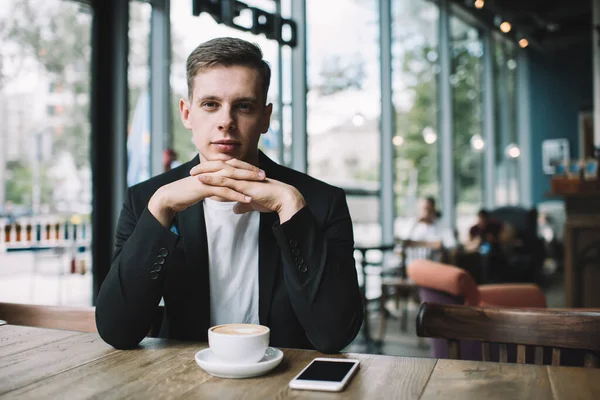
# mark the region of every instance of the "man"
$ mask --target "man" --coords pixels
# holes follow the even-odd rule
[[[447,249],[456,247],[456,240],[452,231],[443,227],[440,221],[440,214],[436,207],[436,200],[432,197],[425,197],[419,201],[419,211],[417,217],[412,226],[406,238],[406,239],[416,241],[435,242],[439,242],[443,247]]]
[[[440,220],[440,214],[436,207],[436,200],[432,197],[424,197],[419,202],[419,208],[417,216],[404,239],[402,249],[403,262],[405,266],[417,259],[430,259],[447,262],[447,254],[455,250],[456,244],[456,240],[453,234],[452,230],[444,228]]]
[[[477,215],[477,223],[470,228],[468,241],[465,247],[469,252],[478,252],[481,258],[480,279],[480,283],[490,283],[500,281],[505,273],[506,263],[506,257],[500,245],[500,237],[503,230],[503,226],[502,222],[492,219],[488,211],[482,208]]]
[[[314,349],[324,352],[338,352],[355,338],[363,319],[363,311],[354,262],[352,226],[344,192],[306,175],[278,165],[258,151],[259,136],[268,130],[272,104],[266,105],[270,71],[258,47],[240,39],[220,38],[202,44],[193,51],[187,61],[188,99],[180,100],[180,114],[183,125],[191,132],[200,157],[129,189],[117,226],[116,249],[110,271],[99,292],[96,310],[97,330],[106,342],[117,348],[133,348],[150,331],[160,299],[164,298],[165,310],[159,336],[176,339],[206,341],[209,326],[224,323],[260,323],[271,328],[271,346]]]
[[[488,211],[482,208],[477,215],[477,223],[471,227],[469,231],[469,243],[468,248],[475,250],[477,249],[483,244],[497,245],[499,242],[503,227],[502,223],[491,218]]]

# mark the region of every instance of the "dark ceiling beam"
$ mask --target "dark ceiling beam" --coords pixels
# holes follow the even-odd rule
[[[551,52],[580,41],[586,40],[591,34],[591,0],[574,0],[570,1],[558,0],[486,0],[484,9],[476,9],[471,0],[452,0],[456,5],[479,20],[492,29],[499,31],[497,24],[498,17],[510,22],[513,27],[512,31],[502,36],[517,41],[523,37],[527,38],[530,46],[544,52]]]

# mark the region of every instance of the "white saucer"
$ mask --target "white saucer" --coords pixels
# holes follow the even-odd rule
[[[209,348],[203,349],[195,354],[195,360],[199,366],[211,375],[222,378],[248,378],[263,375],[279,365],[283,358],[283,352],[276,348],[268,347],[264,357],[258,363],[246,364],[231,364],[223,362],[216,357]]]

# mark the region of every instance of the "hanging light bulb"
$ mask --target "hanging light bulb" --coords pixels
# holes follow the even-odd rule
[[[523,39],[520,39],[518,43],[521,48],[526,48],[529,44],[528,40],[525,38],[521,38]]]
[[[503,33],[507,33],[511,31],[512,27],[510,23],[507,21],[505,21],[501,23],[499,27],[500,27],[500,29]]]
[[[470,143],[472,147],[475,151],[480,151],[485,147],[485,143],[481,135],[476,134],[471,137]]]
[[[426,127],[423,131],[423,135],[424,141],[428,144],[432,144],[436,142],[437,140],[437,135],[434,130],[430,127]]]
[[[475,8],[479,9],[483,8],[485,3],[484,4],[484,0],[475,0],[474,4]]]
[[[518,146],[514,143],[510,143],[505,149],[505,154],[507,158],[517,159],[520,155],[520,150]]]

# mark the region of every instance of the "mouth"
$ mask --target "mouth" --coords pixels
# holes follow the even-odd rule
[[[241,145],[241,143],[237,141],[233,140],[217,140],[210,143],[220,152],[227,153],[235,152]]]

